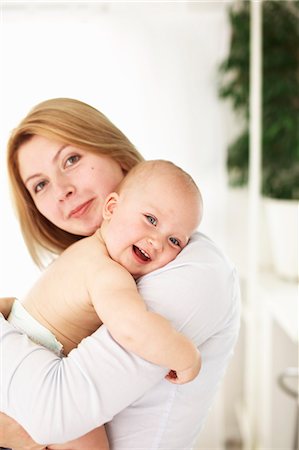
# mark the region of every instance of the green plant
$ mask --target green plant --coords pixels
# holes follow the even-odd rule
[[[262,91],[262,193],[267,196],[278,198],[299,199],[299,21],[299,1],[273,1],[267,0],[262,3],[263,13],[262,34],[263,32],[262,65],[263,82]],[[242,119],[245,125],[241,135],[228,147],[227,165],[230,185],[246,185],[248,180],[249,137],[249,107],[250,5],[250,1],[238,1],[229,10],[229,17],[232,33],[230,51],[228,56],[219,68],[221,77],[219,91],[220,98],[231,99],[233,108]]]

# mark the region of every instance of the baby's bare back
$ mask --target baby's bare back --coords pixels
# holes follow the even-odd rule
[[[95,234],[78,242],[70,247],[48,267],[27,295],[23,303],[27,311],[39,322],[53,333],[63,346],[64,353],[68,354],[83,338],[93,333],[102,323],[94,308],[88,292],[86,276],[89,272],[93,272],[95,267],[98,266],[100,274],[101,268],[107,261],[107,253],[105,247]]]

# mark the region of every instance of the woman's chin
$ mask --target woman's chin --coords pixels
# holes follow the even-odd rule
[[[99,224],[95,224],[92,226],[89,225],[88,227],[84,226],[78,227],[65,227],[64,230],[71,234],[79,236],[87,237],[93,235],[101,225]]]

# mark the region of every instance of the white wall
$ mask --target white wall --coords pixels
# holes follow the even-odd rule
[[[221,243],[223,227],[223,198],[225,187],[224,159],[226,145],[222,112],[217,95],[217,66],[227,50],[229,35],[224,3],[200,3],[196,4],[178,3],[74,3],[4,2],[2,6],[1,33],[1,117],[0,142],[1,146],[0,209],[0,270],[1,276],[0,295],[10,295],[21,296],[38,274],[26,251],[10,204],[5,175],[5,147],[10,131],[28,111],[33,106],[43,100],[53,97],[74,97],[89,103],[102,111],[124,131],[146,158],[163,158],[170,159],[181,165],[192,174],[202,189],[205,201],[205,217],[201,229]]]

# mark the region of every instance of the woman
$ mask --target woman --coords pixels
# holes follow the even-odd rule
[[[178,330],[184,333],[196,343],[201,353],[203,363],[201,373],[192,383],[182,386],[173,385],[164,380],[167,369],[155,366],[127,352],[114,341],[103,326],[71,352],[67,358],[60,359],[46,349],[34,345],[1,318],[1,352],[3,365],[1,391],[2,411],[19,423],[26,431],[19,428],[22,438],[18,441],[14,432],[7,432],[0,441],[1,445],[24,448],[26,432],[37,442],[44,444],[70,441],[105,423],[111,449],[160,449],[191,448],[201,428],[236,341],[239,323],[239,289],[235,270],[214,244],[204,235],[196,232],[188,245],[175,260],[163,268],[138,280],[138,288],[148,307],[168,318]],[[101,222],[101,206],[105,197],[142,157],[124,135],[104,116],[92,107],[72,99],[54,99],[42,103],[32,110],[14,131],[9,142],[8,151],[9,174],[16,206],[26,243],[35,262],[42,266],[45,252],[59,253],[73,242],[94,232]],[[7,429],[14,429],[16,423],[11,420]],[[2,416],[3,421],[9,420],[6,416]]]

